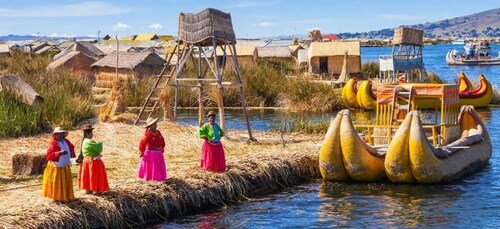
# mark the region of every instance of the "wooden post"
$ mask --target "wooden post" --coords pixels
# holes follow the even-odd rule
[[[198,124],[200,128],[203,124],[204,113],[203,94],[203,81],[200,80],[199,83],[199,95],[198,99],[199,107]],[[202,73],[201,60],[201,46],[202,45],[198,44],[198,77],[197,75],[198,79],[206,78],[204,77],[206,76]]]
[[[212,46],[214,51],[214,55],[215,67],[214,66],[215,71],[214,73],[217,80],[217,83],[218,91],[220,94],[220,96],[222,96],[221,92],[222,84],[221,85],[222,80],[222,76],[219,72],[219,66],[217,54],[217,47],[216,40],[212,38]],[[225,120],[224,109],[223,100],[221,99],[218,104],[219,118],[220,127],[224,130],[225,130]],[[223,59],[225,54],[223,52]]]
[[[233,61],[233,70],[235,71],[239,85],[240,97],[245,117],[246,124],[248,132],[249,140],[251,141],[255,141],[255,140],[252,135],[251,126],[250,127],[249,117],[246,105],[246,101],[243,88],[243,83],[240,72],[238,60],[236,57],[237,56],[236,49],[234,44],[231,44],[230,47],[231,52],[233,53],[232,57]]]

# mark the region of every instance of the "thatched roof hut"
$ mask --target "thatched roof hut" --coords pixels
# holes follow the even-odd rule
[[[268,43],[268,41],[260,39],[237,39],[236,43],[239,45],[244,46],[262,47],[266,46]]]
[[[151,33],[147,33],[145,34],[139,34],[135,36],[134,40],[141,41],[148,41],[153,40],[157,40],[160,38],[155,34]]]
[[[46,46],[42,48],[37,50],[35,53],[35,54],[42,55],[54,56],[61,52],[61,48],[55,45],[49,45],[51,46]]]
[[[60,68],[67,68],[77,75],[82,76],[88,76],[92,75],[91,70],[91,66],[95,61],[95,59],[81,52],[73,51],[52,62],[47,66],[47,70],[52,70]]]
[[[87,41],[79,41],[75,42],[55,56],[54,55],[54,60],[56,60],[71,52],[80,52],[84,54],[97,60],[104,56],[105,54],[92,43]]]
[[[289,48],[290,47],[285,46],[269,47],[265,46],[267,47],[258,47],[257,49],[258,57],[261,58],[285,58],[289,59],[292,58],[291,52]]]
[[[309,72],[316,74],[339,75],[341,72],[345,54],[348,53],[348,64],[347,68],[348,72],[356,74],[361,73],[360,43],[357,41],[350,41],[348,42],[312,42],[308,49],[308,56]]]
[[[231,20],[231,17],[229,13],[225,13],[216,9],[209,8],[197,13],[180,13],[179,18],[179,40],[184,42],[193,44],[196,43],[200,43],[203,45],[212,45],[212,39],[215,39],[217,45],[224,44],[225,42],[236,43],[236,39]]]
[[[118,67],[118,76],[123,79],[127,79],[129,76],[140,77],[159,74],[166,61],[157,54],[152,52],[118,52],[114,51],[108,55],[91,65],[91,70],[95,71],[96,79],[96,86],[111,88],[116,76],[116,67]],[[118,56],[118,66],[117,65],[117,54]]]

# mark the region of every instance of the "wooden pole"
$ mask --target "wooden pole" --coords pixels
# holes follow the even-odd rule
[[[203,81],[200,80],[199,83],[199,96],[198,98],[199,108],[198,122],[200,128],[203,124],[204,111],[203,96]],[[203,73],[202,74],[201,57],[202,53],[201,46],[202,45],[198,44],[198,71],[197,75],[198,79],[206,78],[205,77]]]
[[[212,45],[214,52],[215,67],[215,71],[214,73],[217,80],[217,83],[218,91],[221,97],[222,97],[222,77],[219,72],[219,66],[217,54],[217,47],[216,40],[212,38]],[[222,101],[218,101],[219,120],[220,126],[224,131],[225,129],[225,119],[224,110],[223,99],[220,100]],[[225,55],[224,51],[223,54],[223,60],[225,56]],[[219,64],[222,65],[222,63]]]
[[[240,72],[238,60],[236,56],[237,56],[236,49],[234,44],[231,44],[230,47],[231,52],[233,55],[232,54],[233,64],[233,70],[235,71],[239,85],[240,97],[245,117],[246,124],[248,132],[249,140],[251,141],[255,141],[255,140],[252,135],[251,126],[250,127],[249,117],[246,104],[246,101],[243,88],[243,82],[241,76],[241,72]]]

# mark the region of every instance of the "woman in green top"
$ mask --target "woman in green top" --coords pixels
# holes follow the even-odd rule
[[[101,155],[103,148],[102,142],[97,141],[92,139],[93,137],[93,131],[94,129],[91,125],[87,124],[82,128],[84,137],[81,150],[84,158],[80,166],[77,178],[77,182],[80,189],[86,190],[87,193],[93,193],[104,192],[109,191],[109,186],[106,172],[104,164],[101,159]]]
[[[204,124],[198,131],[199,137],[205,140],[202,146],[201,167],[207,170],[215,172],[222,172],[226,171],[226,167],[225,156],[224,150],[220,140],[224,135],[224,133],[222,129],[219,125],[215,123],[215,113],[211,110],[207,115],[208,119],[208,123]]]

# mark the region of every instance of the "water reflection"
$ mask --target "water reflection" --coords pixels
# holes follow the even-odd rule
[[[322,204],[318,208],[320,218],[318,220],[321,224],[329,223],[333,226],[362,227],[370,226],[379,227],[400,227],[443,226],[452,225],[458,215],[447,213],[448,208],[454,205],[460,199],[463,192],[459,189],[451,185],[436,185],[432,186],[420,185],[397,185],[385,183],[359,184],[323,182],[319,188],[319,195]]]

